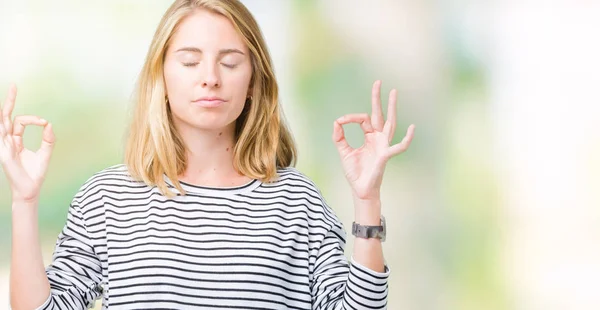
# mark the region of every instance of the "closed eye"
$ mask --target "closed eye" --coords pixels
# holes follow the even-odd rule
[[[237,66],[233,64],[229,64],[221,63],[222,65],[228,68],[232,69],[236,67]]]
[[[199,64],[198,62],[194,62],[192,63],[183,63],[184,66],[189,67],[194,67]],[[231,64],[220,63],[224,66],[228,68],[232,69],[236,67],[237,67],[237,65]]]

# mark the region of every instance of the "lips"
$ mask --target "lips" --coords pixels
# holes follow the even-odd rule
[[[222,105],[222,104],[226,102],[224,99],[217,97],[203,97],[193,101],[191,102],[195,104],[202,107],[217,107]]]
[[[216,96],[204,96],[206,97],[202,97],[195,100],[193,101],[225,101],[224,99]]]

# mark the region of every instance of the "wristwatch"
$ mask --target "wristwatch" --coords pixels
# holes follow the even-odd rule
[[[386,226],[385,217],[381,215],[381,226],[369,226],[357,224],[356,222],[353,222],[352,227],[352,234],[357,237],[362,238],[373,238],[380,239],[383,243],[386,238]]]

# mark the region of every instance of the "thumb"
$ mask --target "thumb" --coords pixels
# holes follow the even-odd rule
[[[334,125],[332,137],[332,139],[338,151],[341,158],[343,159],[346,155],[352,151],[351,147],[348,143],[345,137],[344,131],[342,125],[336,120],[333,125]]]
[[[38,149],[38,154],[40,154],[46,163],[49,161],[55,144],[56,139],[52,129],[52,125],[51,123],[47,123],[44,127],[43,132],[43,136],[41,146],[39,150]]]

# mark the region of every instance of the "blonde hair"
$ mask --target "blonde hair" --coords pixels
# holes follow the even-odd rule
[[[243,39],[250,52],[253,73],[250,84],[252,103],[246,106],[236,121],[234,156],[234,168],[243,175],[266,182],[270,182],[277,177],[277,169],[295,165],[297,153],[295,143],[285,123],[284,117],[278,101],[278,87],[275,77],[271,59],[261,31],[255,19],[244,5],[237,0],[176,0],[165,13],[155,33],[136,86],[134,97],[133,118],[131,122],[125,149],[124,161],[132,177],[152,186],[157,186],[162,193],[168,197],[173,197],[174,193],[168,190],[164,175],[168,177],[183,196],[185,192],[178,180],[178,176],[184,172],[186,164],[185,146],[172,121],[170,108],[165,99],[166,93],[163,75],[165,54],[174,34],[182,20],[198,9],[205,9],[222,15],[228,18]]]

